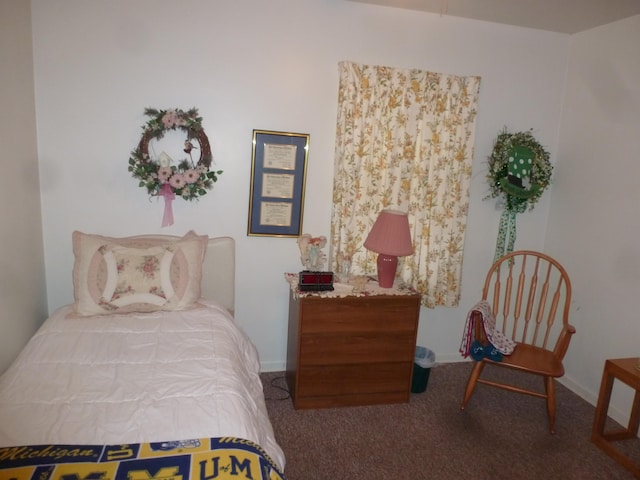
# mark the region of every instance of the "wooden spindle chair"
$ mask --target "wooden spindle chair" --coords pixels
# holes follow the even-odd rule
[[[484,384],[519,393],[527,394],[546,399],[550,433],[555,433],[556,404],[555,399],[555,379],[564,375],[563,359],[567,351],[572,336],[576,330],[568,321],[571,296],[571,284],[566,271],[556,260],[542,253],[525,250],[510,253],[499,259],[490,269],[486,277],[482,297],[491,305],[496,321],[496,329],[517,343],[512,355],[504,355],[499,363],[486,357],[474,362],[465,390],[461,408],[465,409],[478,383]],[[544,382],[544,392],[480,377],[486,365],[509,368],[543,377]],[[476,318],[474,337],[484,345],[488,343],[482,327],[482,318]],[[477,311],[471,314],[482,316]]]

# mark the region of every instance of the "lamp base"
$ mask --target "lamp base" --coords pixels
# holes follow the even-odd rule
[[[378,278],[379,286],[383,288],[392,288],[394,281],[397,268],[398,260],[397,256],[386,255],[384,254],[379,254],[377,260]]]

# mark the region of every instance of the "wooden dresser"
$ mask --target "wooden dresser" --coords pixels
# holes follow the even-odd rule
[[[409,402],[420,305],[420,298],[417,294],[357,296],[340,296],[298,295],[290,291],[286,377],[295,409]]]

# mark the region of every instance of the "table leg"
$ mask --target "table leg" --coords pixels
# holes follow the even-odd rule
[[[640,423],[640,384],[634,382],[625,377],[623,381],[631,386],[635,389],[635,393],[632,410],[627,428],[616,431],[604,432],[614,381],[618,375],[617,366],[606,360],[603,373],[593,425],[591,441],[616,461],[631,471],[636,478],[640,479],[640,465],[615,448],[612,442],[633,438],[637,436]]]
[[[636,389],[633,404],[631,414],[628,425],[628,430],[632,437],[637,436],[639,430],[640,422],[640,391]]]
[[[612,391],[614,379],[612,375],[608,371],[607,366],[605,363],[598,399],[592,433],[592,440],[598,437],[602,437],[608,413],[608,409]]]

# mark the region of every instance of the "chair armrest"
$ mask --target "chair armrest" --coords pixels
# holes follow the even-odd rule
[[[566,353],[573,335],[576,331],[575,327],[569,324],[567,324],[562,330],[559,336],[554,349],[554,354],[558,359],[562,360]]]

